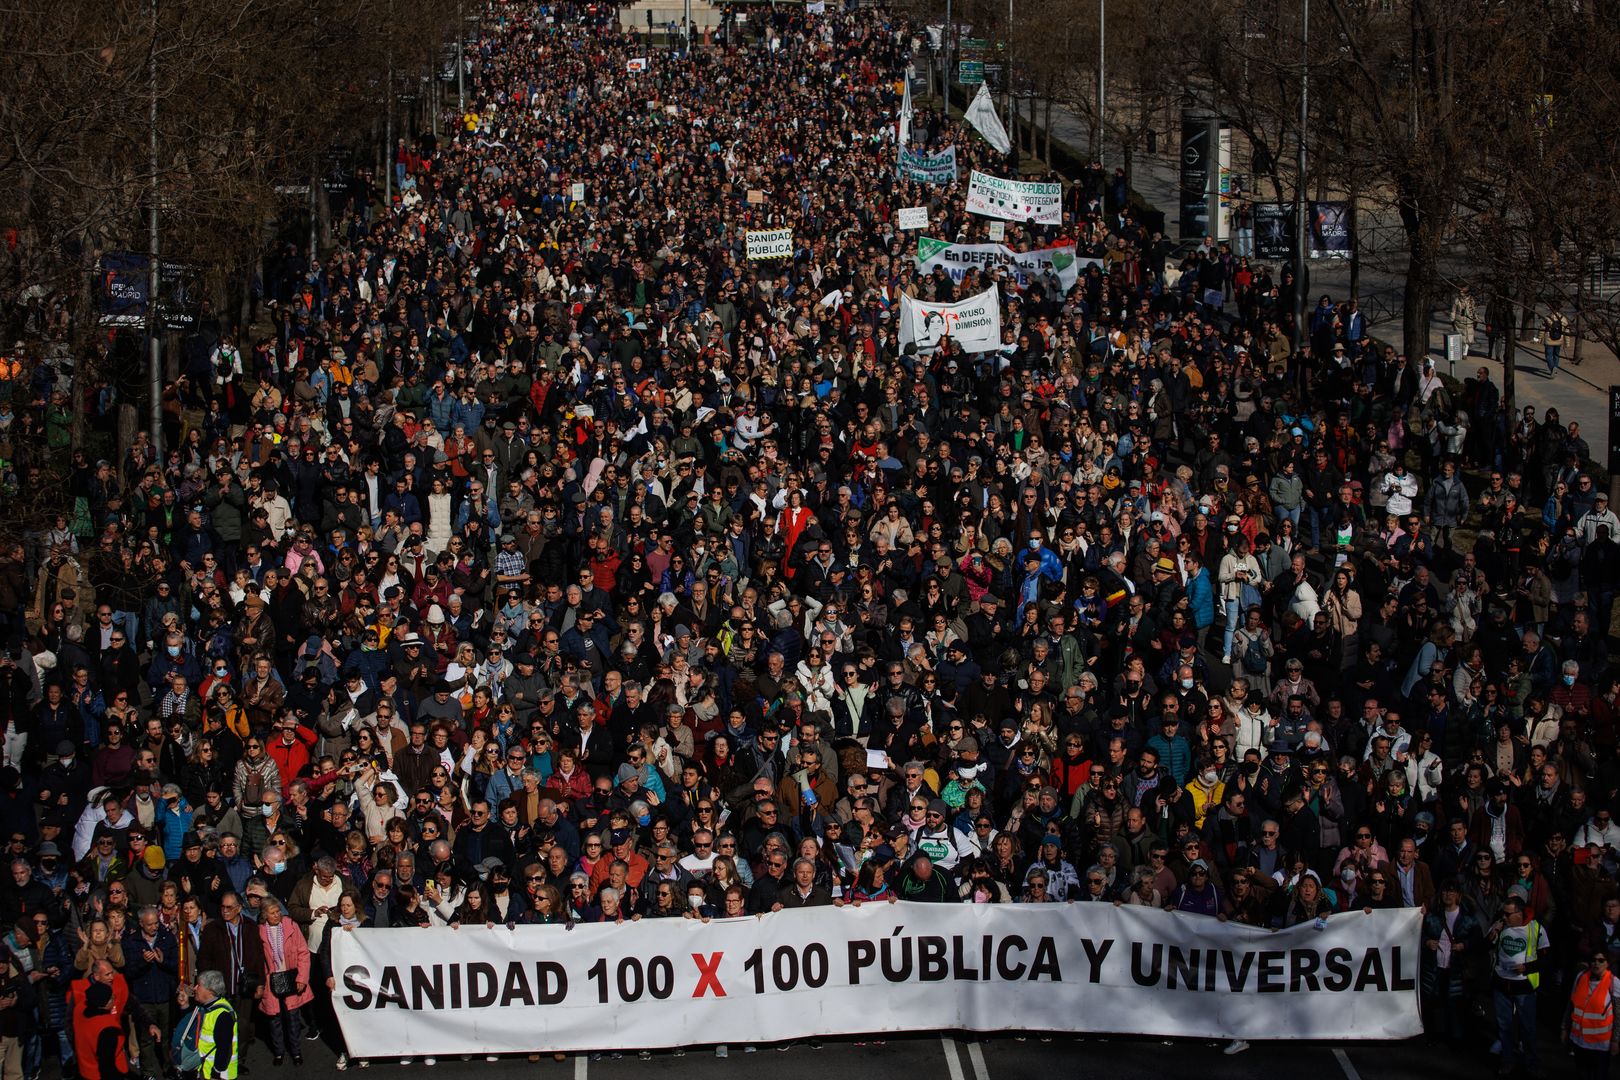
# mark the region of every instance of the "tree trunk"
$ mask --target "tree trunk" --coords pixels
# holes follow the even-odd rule
[[[1509,308],[1507,325],[1501,329],[1504,341],[1503,362],[1504,366],[1502,399],[1506,417],[1507,430],[1511,435],[1517,414],[1515,403],[1515,359],[1517,340],[1513,328],[1512,312]]]
[[[86,421],[86,391],[95,384],[90,370],[94,353],[92,345],[95,335],[99,277],[93,265],[83,273],[83,284],[73,321],[73,331],[70,336],[74,357],[70,388],[72,412],[71,433],[71,445],[75,451],[84,447]]]
[[[1435,287],[1436,266],[1431,241],[1421,230],[1411,236],[1411,249],[1406,275],[1403,308],[1403,351],[1414,366],[1419,365],[1429,349],[1430,317]]]

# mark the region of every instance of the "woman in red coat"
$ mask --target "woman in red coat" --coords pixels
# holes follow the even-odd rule
[[[795,569],[793,559],[795,546],[806,529],[814,519],[813,513],[803,505],[803,494],[796,489],[789,492],[787,504],[780,513],[777,523],[777,528],[784,546],[783,566],[785,576],[790,579],[794,576]]]
[[[299,1009],[314,998],[310,986],[311,956],[306,940],[296,923],[286,916],[281,904],[273,896],[262,900],[262,921],[258,929],[265,960],[265,986],[258,1000],[259,1008],[268,1020],[275,1065],[280,1065],[289,1052],[295,1065],[302,1065],[301,1042],[303,1033]]]

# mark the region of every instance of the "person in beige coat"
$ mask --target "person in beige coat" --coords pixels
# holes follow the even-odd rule
[[[1341,668],[1353,666],[1358,655],[1359,647],[1356,636],[1363,610],[1359,592],[1353,588],[1349,569],[1342,567],[1335,572],[1333,584],[1322,602],[1322,609],[1328,616],[1330,625],[1340,636],[1342,645]]]

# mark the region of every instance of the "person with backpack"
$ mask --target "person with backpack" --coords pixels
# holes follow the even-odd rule
[[[1247,678],[1251,694],[1262,701],[1270,697],[1272,688],[1271,664],[1275,651],[1275,644],[1261,608],[1257,605],[1247,608],[1244,624],[1234,631],[1229,662],[1232,666],[1235,678]]]
[[[1555,302],[1551,306],[1548,314],[1542,324],[1547,372],[1549,379],[1556,375],[1559,365],[1561,352],[1569,331],[1569,319],[1561,312],[1561,305]]]
[[[237,1080],[239,1069],[238,1015],[226,993],[227,986],[224,975],[216,970],[207,970],[200,973],[190,990],[191,1011],[180,1025],[176,1038],[174,1064],[183,1075],[195,1075],[205,1080]]]

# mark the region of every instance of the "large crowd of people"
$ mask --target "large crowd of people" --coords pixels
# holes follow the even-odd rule
[[[1099,165],[1066,179],[1061,225],[1005,224],[1012,248],[1073,244],[1088,263],[1073,289],[992,269],[919,274],[895,211],[925,205],[932,237],[980,243],[992,222],[965,211],[965,169],[1018,170],[961,123],[918,109],[912,147],[956,146],[964,180],[930,186],[895,176],[900,81],[924,34],[882,10],[756,9],[689,54],[653,49],[606,10],[493,2],[470,54],[469,102],[447,137],[402,140],[389,179],[336,200],[329,250],[279,255],[264,280],[265,320],[252,329],[203,319],[166,401],[166,451],[140,436],[115,460],[74,460],[69,493],[82,510],[0,552],[4,753],[0,797],[11,886],[0,892],[4,1079],[37,1080],[46,1057],[96,1078],[71,1034],[92,998],[131,1001],[133,1072],[162,1074],[185,999],[225,1000],[278,1064],[313,1037],[341,1041],[330,1012],[331,941],[352,928],[618,922],[889,902],[1141,904],[1278,929],[1360,909],[1422,908],[1422,997],[1430,1036],[1497,1052],[1503,1072],[1539,1067],[1539,1029],[1557,1030],[1596,1076],[1616,1043],[1608,966],[1620,951],[1617,689],[1606,643],[1620,570],[1619,525],[1576,424],[1504,409],[1486,366],[1460,385],[1371,338],[1356,305],[1320,298],[1291,350],[1294,279],[1211,241],[1187,251],[1152,232]],[[900,297],[951,301],[994,286],[1003,309],[1003,345],[983,354],[900,345]],[[792,258],[749,262],[743,232],[791,227]]]

